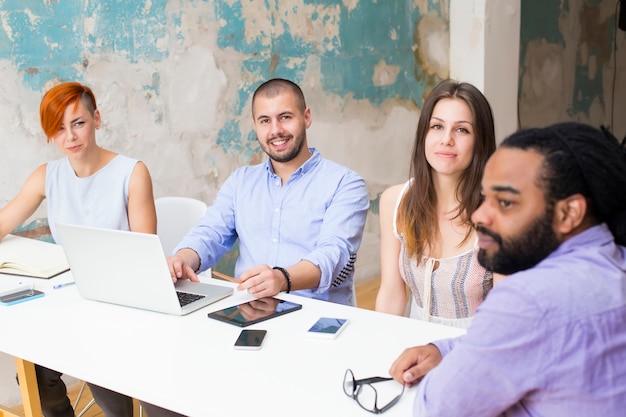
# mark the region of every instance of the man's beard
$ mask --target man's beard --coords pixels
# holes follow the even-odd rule
[[[275,153],[270,151],[270,146],[268,143],[266,151],[271,160],[281,163],[285,163],[290,161],[297,157],[301,150],[304,142],[302,136],[292,136],[292,140],[294,144],[293,148],[286,153],[282,154]]]
[[[477,226],[476,230],[494,239],[498,245],[498,250],[491,256],[481,248],[478,253],[478,261],[485,268],[496,273],[507,275],[533,267],[559,247],[560,243],[552,227],[553,208],[549,206],[544,214],[538,217],[523,234],[508,239],[504,241],[500,235],[482,226]]]

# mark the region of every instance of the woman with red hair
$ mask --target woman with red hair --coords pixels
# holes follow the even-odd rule
[[[40,116],[42,128],[49,142],[53,141],[64,157],[41,165],[29,176],[17,196],[0,211],[0,240],[30,217],[46,198],[48,221],[52,236],[58,242],[55,224],[61,222],[156,234],[156,218],[151,177],[145,163],[102,148],[96,142],[96,132],[101,126],[101,116],[92,90],[76,81],[56,85],[45,94],[40,104]],[[74,411],[66,394],[66,389],[59,372],[36,365],[36,371],[43,412],[46,417],[74,417]],[[132,415],[132,398],[89,384],[92,394],[106,415]]]

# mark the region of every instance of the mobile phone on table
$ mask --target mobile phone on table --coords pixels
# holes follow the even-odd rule
[[[44,293],[40,291],[32,289],[27,289],[10,294],[7,294],[0,296],[0,305],[11,305],[23,302],[29,300],[39,298],[44,296]]]
[[[247,350],[259,350],[261,347],[267,332],[266,330],[261,330],[243,329],[240,333],[234,345],[234,349]]]
[[[348,324],[349,322],[347,319],[326,317],[322,317],[307,331],[307,335],[314,337],[324,338],[329,339],[334,339],[338,337]]]

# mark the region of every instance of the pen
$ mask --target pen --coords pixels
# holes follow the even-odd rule
[[[232,277],[229,276],[218,272],[213,270],[211,271],[214,278],[216,278],[228,281],[234,283],[239,284],[240,282]]]
[[[72,281],[73,282],[69,282],[57,284],[53,286],[53,289],[60,289],[68,286],[73,285],[76,283]]]

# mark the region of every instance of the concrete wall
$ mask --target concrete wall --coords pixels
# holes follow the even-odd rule
[[[313,124],[309,132],[309,144],[320,149],[324,156],[357,170],[367,181],[373,203],[358,267],[360,277],[374,277],[377,273],[377,196],[387,185],[405,180],[408,170],[407,156],[423,97],[436,82],[448,76],[448,1],[301,0],[285,1],[250,1],[150,0],[129,2],[51,1],[0,1],[0,73],[3,81],[0,90],[0,116],[6,129],[0,140],[3,162],[0,166],[0,207],[14,196],[29,173],[40,164],[59,155],[53,144],[47,146],[38,121],[38,106],[42,93],[59,81],[78,80],[87,83],[95,91],[103,117],[103,127],[97,135],[100,145],[144,160],[152,173],[156,197],[167,195],[185,195],[211,202],[221,184],[236,167],[263,160],[251,124],[250,96],[259,83],[272,77],[287,77],[301,84],[313,113]],[[46,216],[43,206],[35,217]]]
[[[519,92],[520,99],[519,112],[520,125],[524,127],[542,126],[559,121],[579,121],[598,126],[603,125],[611,127],[615,136],[621,139],[626,135],[626,56],[625,48],[626,33],[618,28],[616,13],[618,0],[522,0]]]
[[[89,85],[95,92],[103,118],[103,127],[96,138],[102,146],[144,160],[153,175],[155,196],[186,195],[211,203],[220,186],[235,168],[264,159],[252,130],[250,96],[259,83],[273,77],[288,77],[301,85],[313,114],[313,123],[308,135],[310,145],[321,149],[322,155],[357,170],[367,181],[372,207],[357,267],[358,280],[378,276],[378,194],[390,184],[403,182],[408,174],[408,159],[420,106],[429,89],[448,74],[448,0],[291,0],[190,0],[98,1],[76,0],[0,0],[0,124],[5,128],[0,138],[0,208],[13,198],[29,174],[37,166],[60,155],[53,144],[47,145],[39,125],[38,108],[42,93],[60,81],[78,80]],[[1,377],[0,392],[16,391],[13,378]],[[0,366],[12,373],[11,361],[5,358]],[[45,217],[44,206],[33,217]]]
[[[236,167],[263,159],[252,132],[249,97],[260,81],[277,76],[291,78],[302,86],[314,116],[308,139],[323,155],[358,171],[367,182],[372,204],[357,268],[358,280],[378,276],[378,196],[387,186],[404,181],[408,173],[408,158],[423,97],[438,80],[448,77],[450,65],[449,0],[155,0],[131,1],[43,0],[0,0],[0,125],[0,208],[17,193],[28,174],[37,166],[60,155],[53,145],[47,145],[38,123],[38,106],[42,93],[59,81],[78,80],[89,84],[96,92],[104,122],[97,139],[102,146],[145,160],[152,173],[156,196],[185,195],[211,202],[221,184]],[[626,134],[626,58],[623,32],[616,30],[615,1],[587,0],[521,0],[519,95],[519,118],[522,126],[537,126],[567,119],[614,126],[617,137]],[[8,371],[0,377],[0,402],[7,403],[17,399],[10,359],[0,356],[0,368]],[[44,207],[34,217],[46,216]],[[489,26],[490,13],[482,24]]]
[[[518,85],[520,30],[522,0],[450,0],[450,78],[470,82],[483,92],[491,105],[494,118],[496,140],[499,144],[504,138],[517,130]]]

